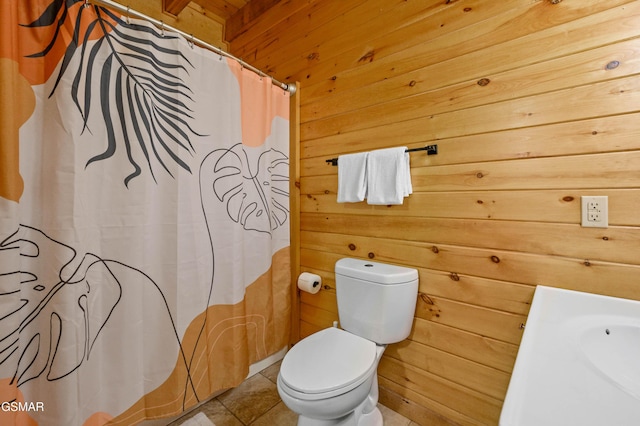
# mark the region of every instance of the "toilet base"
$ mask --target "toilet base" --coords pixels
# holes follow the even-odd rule
[[[383,418],[380,411],[377,407],[367,414],[361,414],[358,418],[356,415],[357,410],[341,418],[337,419],[326,420],[314,419],[302,416],[299,416],[297,425],[300,426],[383,426]]]
[[[379,393],[378,386],[377,373],[373,378],[373,382],[369,393],[366,399],[350,413],[340,418],[323,420],[324,419],[315,419],[299,415],[297,426],[383,426],[383,418],[381,413],[377,406]]]
[[[354,415],[352,413],[348,414],[348,415],[338,419],[323,420],[310,418],[300,415],[298,419],[297,426],[355,426],[356,424]]]
[[[377,406],[374,410],[366,414],[362,414],[358,422],[358,426],[383,426],[383,418],[380,411]]]

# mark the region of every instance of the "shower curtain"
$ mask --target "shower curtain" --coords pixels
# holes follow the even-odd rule
[[[0,302],[0,425],[127,425],[178,414],[220,390],[238,385],[247,375],[249,365],[284,348],[289,341],[290,289],[289,240],[289,94],[239,65],[163,29],[78,0],[3,0],[0,4]]]

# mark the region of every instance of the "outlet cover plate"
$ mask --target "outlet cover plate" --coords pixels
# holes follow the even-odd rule
[[[581,225],[585,227],[608,228],[608,196],[581,196]]]

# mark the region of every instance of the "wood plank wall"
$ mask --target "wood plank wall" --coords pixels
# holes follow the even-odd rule
[[[536,284],[640,299],[640,24],[640,1],[620,0],[380,0],[286,0],[262,16],[249,29],[230,42],[230,51],[280,80],[300,82],[300,247],[300,270],[321,274],[326,287],[317,295],[300,294],[300,337],[331,325],[337,316],[333,269],[336,259],[350,256],[415,267],[420,272],[420,295],[410,339],[389,347],[379,367],[381,402],[423,425],[496,425]],[[401,207],[336,203],[337,170],[324,160],[345,153],[397,146],[419,147],[437,143],[439,155],[411,154],[414,193]],[[579,226],[581,195],[609,196],[609,229],[592,229]]]

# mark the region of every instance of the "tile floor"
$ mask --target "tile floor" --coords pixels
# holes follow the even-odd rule
[[[280,365],[280,361],[249,378],[239,386],[229,390],[182,417],[169,424],[169,426],[178,426],[201,411],[217,426],[295,426],[297,422],[297,415],[288,409],[280,399],[277,390],[276,382]],[[408,419],[380,404],[380,409],[383,415],[385,426],[418,426]]]

